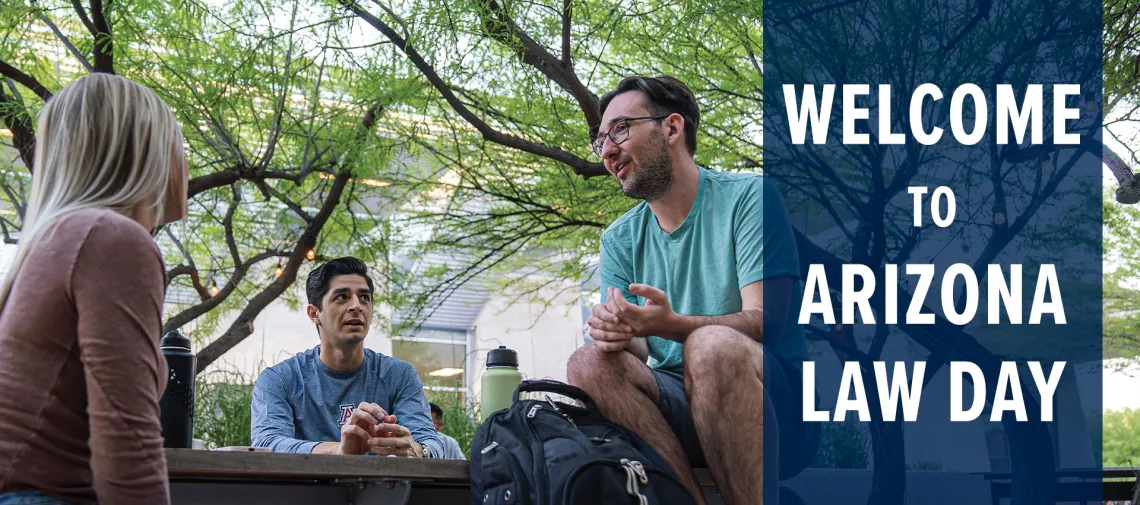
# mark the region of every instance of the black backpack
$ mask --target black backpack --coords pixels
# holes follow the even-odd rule
[[[593,402],[584,391],[565,383],[546,380],[523,381],[515,390],[511,407],[493,414],[479,427],[472,441],[470,463],[470,485],[472,505],[695,505],[696,501],[657,452],[633,432],[602,418]],[[545,394],[541,399],[520,398],[520,393],[555,393],[581,402],[585,407],[554,400]]]

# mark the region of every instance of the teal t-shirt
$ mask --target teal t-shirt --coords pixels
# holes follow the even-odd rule
[[[766,349],[783,357],[788,364],[799,370],[807,357],[803,328],[797,324],[796,308],[802,297],[797,251],[793,232],[783,200],[776,188],[761,175],[718,172],[698,167],[700,173],[697,194],[692,208],[682,225],[671,233],[664,233],[647,204],[642,202],[614,222],[602,235],[600,267],[603,303],[607,287],[618,287],[629,302],[644,306],[645,300],[630,293],[627,286],[635,283],[648,284],[665,292],[674,311],[681,315],[712,316],[741,312],[742,307],[740,290],[751,283],[776,276],[789,275],[797,277],[782,334],[762,336]],[[657,337],[648,337],[650,367],[682,373],[683,365],[682,344]]]

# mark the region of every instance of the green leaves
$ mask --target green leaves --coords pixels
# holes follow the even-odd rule
[[[1136,282],[1140,277],[1140,235],[1136,228],[1140,222],[1140,209],[1115,202],[1110,193],[1106,193],[1104,206],[1105,270],[1103,289],[1103,309],[1104,353],[1106,358],[1134,358],[1140,355],[1140,285]]]

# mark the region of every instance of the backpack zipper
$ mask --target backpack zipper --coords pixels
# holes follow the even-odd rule
[[[546,400],[549,404],[554,410],[558,414],[569,422],[569,423],[577,428],[576,424],[570,416],[565,413],[551,400],[549,396],[546,396]]]
[[[526,484],[521,478],[526,475],[522,470],[521,466],[511,454],[508,453],[501,457],[506,460],[512,480],[517,486],[516,490],[519,496],[520,503],[526,503],[528,499],[528,488]],[[493,441],[480,450],[480,455],[484,456],[496,449],[501,445],[497,442]],[[484,496],[484,503],[489,500],[490,496],[486,489],[482,489]]]
[[[621,465],[626,472],[627,476],[627,493],[638,499],[640,505],[648,505],[648,501],[645,495],[640,493],[640,485],[648,485],[648,479],[643,466],[640,462],[622,458]]]
[[[533,459],[532,466],[538,470],[539,477],[536,481],[536,505],[543,505],[549,503],[549,492],[546,488],[547,474],[543,444],[534,427],[532,422],[526,422],[530,437],[529,444],[531,446]],[[542,404],[534,403],[528,412],[527,418],[533,419],[538,410],[542,408]]]
[[[627,494],[635,498],[638,505],[648,505],[648,498],[639,490],[643,486],[647,486],[649,480],[648,475],[652,473],[656,482],[670,482],[679,489],[686,489],[679,479],[660,469],[652,468],[647,471],[641,461],[624,459],[619,461],[612,459],[594,459],[583,463],[567,476],[561,505],[570,505],[570,500],[569,488],[589,466],[602,465],[612,467],[618,467],[624,470],[627,477],[626,488]],[[683,496],[690,496],[689,500],[683,500],[683,503],[695,505],[690,493],[686,492]]]

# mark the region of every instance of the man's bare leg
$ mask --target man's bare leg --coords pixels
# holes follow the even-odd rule
[[[778,464],[772,463],[765,474],[764,449],[765,393],[763,383],[763,348],[751,338],[728,327],[712,326],[700,328],[689,336],[684,345],[685,383],[695,427],[711,472],[726,503],[733,505],[758,505],[763,503],[765,478],[774,490],[778,484]]]
[[[668,463],[684,485],[690,489],[699,504],[705,505],[698,484],[681,445],[658,408],[660,392],[655,377],[647,365],[628,352],[606,352],[592,344],[579,349],[570,359],[568,366],[568,382],[586,392],[595,402],[603,417],[617,424],[627,427],[656,449]]]

